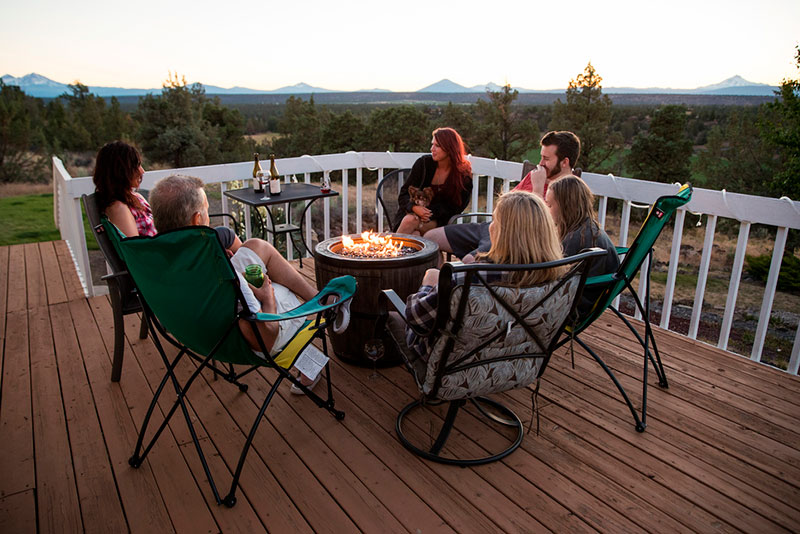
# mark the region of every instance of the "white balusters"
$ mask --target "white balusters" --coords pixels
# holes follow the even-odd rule
[[[708,217],[702,255],[698,275],[697,284],[690,323],[688,335],[691,339],[696,339],[702,312],[702,307],[710,262],[713,247],[713,243],[717,217],[716,215],[709,215]]]
[[[735,312],[735,309],[746,252],[748,236],[751,224],[745,221],[741,223],[737,242],[737,246],[733,263],[728,292],[720,335],[717,346],[723,350],[727,349],[731,329]]]
[[[769,273],[762,302],[759,319],[751,354],[751,359],[755,361],[761,361],[761,356],[771,314],[772,306],[774,299],[778,276],[786,243],[788,232],[787,227],[780,227],[777,232],[772,257]]]

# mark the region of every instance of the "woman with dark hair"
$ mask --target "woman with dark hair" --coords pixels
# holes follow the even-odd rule
[[[466,158],[466,150],[461,136],[453,128],[439,128],[433,131],[431,149],[431,154],[420,157],[415,163],[400,191],[398,198],[399,210],[395,217],[393,225],[398,233],[423,235],[433,228],[446,225],[452,216],[462,212],[469,202],[472,189],[471,164]],[[418,202],[413,199],[409,190],[412,186],[421,192],[429,187],[432,194],[425,202]]]
[[[141,183],[144,172],[141,157],[136,148],[122,141],[114,141],[103,146],[98,152],[93,177],[97,207],[125,236],[153,236],[157,234],[151,207],[147,200],[136,190]],[[227,227],[221,226],[215,229],[222,245],[231,257],[238,249],[242,243],[234,231]]]
[[[102,146],[97,155],[93,178],[96,190],[96,200],[99,211],[106,214],[109,220],[127,236],[152,236],[156,234],[151,208],[143,196],[136,191],[141,182],[144,172],[140,154],[134,147],[121,141],[115,141]]]
[[[594,196],[583,180],[575,176],[567,176],[552,183],[547,190],[545,199],[556,225],[561,240],[564,256],[573,255],[588,247],[600,247],[607,251],[607,255],[594,260],[588,274],[592,277],[615,272],[619,266],[619,258],[614,245],[606,233],[600,228],[594,208]],[[602,289],[594,289],[587,286],[578,307],[579,313],[583,314],[589,311]]]

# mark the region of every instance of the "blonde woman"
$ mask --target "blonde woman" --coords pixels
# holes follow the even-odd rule
[[[477,256],[476,262],[500,264],[531,264],[552,261],[562,258],[562,247],[554,222],[544,201],[535,194],[522,191],[512,191],[501,196],[496,204],[489,230],[492,240],[492,246],[488,252]],[[428,269],[418,292],[409,296],[406,303],[406,318],[411,325],[428,330],[435,320],[438,303],[438,269]],[[556,279],[565,272],[565,267],[516,272],[507,280],[510,284],[518,287],[545,283]],[[408,345],[420,358],[427,358],[429,346],[436,340],[417,336],[411,328],[406,328],[406,340]],[[507,274],[489,272],[485,274],[488,281],[502,280]],[[461,281],[458,273],[454,277],[454,284]]]
[[[619,265],[619,258],[614,245],[599,225],[594,208],[594,196],[583,180],[575,176],[567,176],[551,184],[546,193],[546,201],[557,228],[565,256],[573,255],[588,247],[600,247],[607,251],[606,255],[593,261],[588,276],[597,276],[615,272]],[[588,312],[602,289],[594,289],[587,286],[578,307],[579,314]]]

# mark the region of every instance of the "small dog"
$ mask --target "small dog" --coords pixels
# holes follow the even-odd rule
[[[409,193],[412,204],[428,208],[434,196],[433,188],[427,187],[423,189],[420,189],[414,186],[409,186]],[[415,215],[419,223],[418,225],[418,229],[422,228],[423,223],[419,216]]]

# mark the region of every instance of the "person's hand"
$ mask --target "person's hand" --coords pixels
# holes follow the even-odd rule
[[[233,251],[229,249],[225,249],[225,252],[228,259],[230,259],[233,257],[234,253]]]
[[[439,269],[433,268],[429,268],[426,272],[423,278],[422,285],[432,286],[436,286],[438,282],[439,274]]]
[[[430,220],[432,213],[429,209],[419,205],[414,205],[412,211],[419,217],[422,222],[427,222]]]
[[[252,284],[248,284],[254,295],[262,305],[262,312],[267,313],[276,313],[277,308],[274,293],[274,289],[269,278],[265,276],[264,282],[260,288],[256,288]]]
[[[547,171],[545,167],[541,165],[538,165],[530,172],[532,188],[532,191],[541,197],[545,196],[544,195],[544,186],[546,182],[547,178]]]

